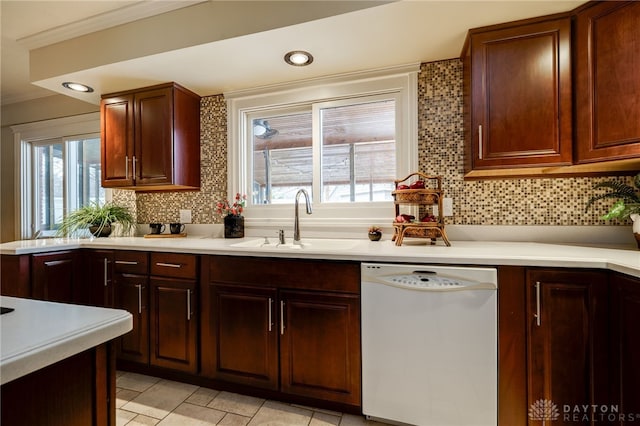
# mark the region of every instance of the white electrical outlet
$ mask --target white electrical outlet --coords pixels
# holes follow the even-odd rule
[[[453,215],[453,202],[452,198],[446,197],[444,197],[442,201],[443,201],[443,216],[448,217],[454,216]],[[437,216],[439,214],[439,210],[438,205],[434,205],[433,208],[433,214]]]
[[[189,209],[180,209],[179,212],[180,218],[180,222],[183,223],[191,223],[192,219],[192,211]]]

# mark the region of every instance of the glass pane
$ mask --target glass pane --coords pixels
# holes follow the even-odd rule
[[[321,110],[322,156],[322,202],[345,202],[390,201],[396,172],[395,143],[395,100],[382,101],[338,107],[325,108]]]
[[[311,194],[312,182],[312,120],[311,112],[305,112],[274,117],[254,119],[252,129],[253,163],[253,186],[252,203],[257,204],[277,204],[292,203],[298,189],[304,188]]]
[[[45,231],[55,229],[55,225],[61,221],[63,216],[64,198],[64,193],[63,189],[64,181],[64,176],[63,147],[62,143],[40,146],[35,147],[34,153],[35,159],[34,163],[35,169],[34,175],[36,192],[36,228]]]
[[[101,186],[100,143],[100,138],[91,138],[78,140],[69,141],[67,146],[68,154],[68,184],[69,210],[71,211],[88,204],[92,202],[104,203],[105,199],[104,189]]]

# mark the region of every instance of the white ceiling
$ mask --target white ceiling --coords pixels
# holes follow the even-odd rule
[[[34,1],[0,0],[2,42],[1,95],[2,105],[60,93],[98,104],[100,94],[174,80],[202,96],[236,90],[350,72],[459,57],[467,29],[481,26],[570,10],[585,2],[581,0],[486,1],[482,0],[450,1],[406,0],[377,4],[355,1],[230,1],[88,1]],[[288,50],[306,49],[316,57],[312,65],[297,69],[285,64],[282,58]],[[75,81],[90,85],[97,90],[92,94],[74,94],[61,87],[62,81]]]

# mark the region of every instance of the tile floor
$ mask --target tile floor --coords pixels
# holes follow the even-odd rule
[[[158,425],[163,426],[202,426],[215,425],[242,426],[246,425],[301,426],[327,426],[331,425],[350,426],[364,425],[369,426],[385,425],[379,422],[367,421],[364,417],[279,402],[191,385],[128,372],[118,372],[116,380],[116,426]]]

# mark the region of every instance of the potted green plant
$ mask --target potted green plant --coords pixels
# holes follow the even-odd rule
[[[70,213],[62,219],[62,223],[57,232],[58,235],[65,236],[73,236],[88,228],[90,234],[99,237],[105,237],[110,235],[112,231],[111,225],[116,222],[122,226],[123,233],[128,233],[135,224],[133,217],[127,208],[113,203],[106,203],[101,205],[95,201]]]
[[[633,179],[634,187],[618,181],[607,181],[599,183],[594,186],[595,189],[602,188],[609,188],[609,192],[597,194],[590,197],[585,208],[585,213],[591,207],[594,202],[602,199],[613,198],[617,200],[610,209],[602,218],[607,220],[614,219],[618,219],[623,220],[631,218],[633,222],[633,232],[640,249],[640,172]]]

